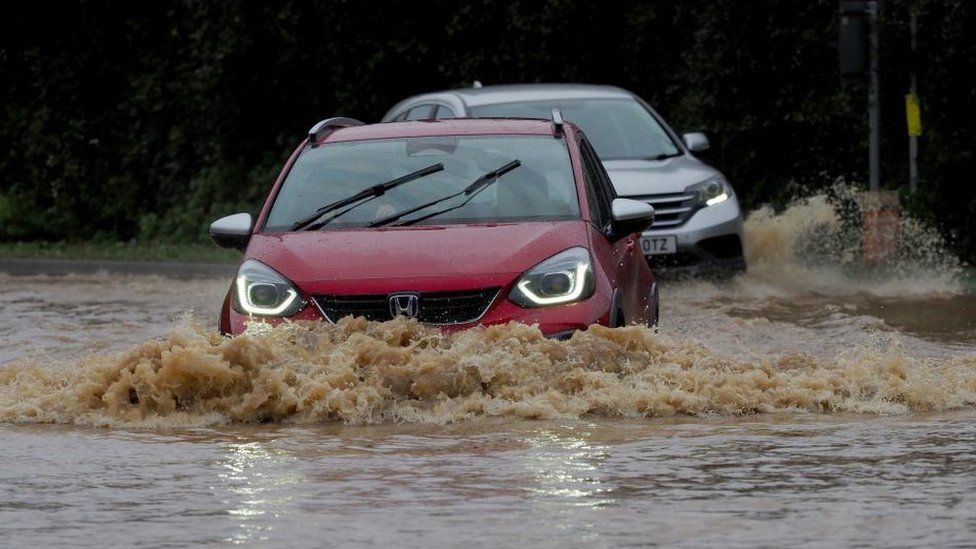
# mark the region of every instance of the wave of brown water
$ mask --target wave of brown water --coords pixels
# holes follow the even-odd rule
[[[42,422],[133,426],[190,425],[275,421],[294,423],[341,422],[359,424],[393,421],[444,423],[485,416],[531,418],[628,417],[848,411],[887,414],[962,408],[976,404],[976,355],[946,358],[910,358],[894,350],[883,352],[860,350],[828,358],[796,353],[755,361],[723,357],[690,340],[676,340],[639,327],[612,330],[595,326],[565,342],[547,340],[536,328],[516,324],[476,329],[452,336],[405,319],[381,324],[346,318],[337,325],[298,323],[228,340],[193,325],[183,325],[162,339],[149,341],[121,354],[88,357],[77,363],[58,366],[15,363],[0,370],[0,420],[11,422]]]

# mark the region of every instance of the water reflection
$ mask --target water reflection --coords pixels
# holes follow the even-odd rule
[[[530,448],[526,460],[526,466],[535,482],[534,486],[525,487],[527,491],[550,500],[554,498],[585,507],[594,507],[613,503],[612,499],[601,497],[608,490],[603,484],[600,466],[607,455],[607,446],[592,444],[578,428],[566,427],[564,431],[544,430],[527,438],[526,442]]]
[[[616,503],[610,495],[614,490],[612,484],[608,483],[604,463],[609,455],[609,449],[606,445],[593,443],[590,431],[596,425],[585,423],[574,426],[561,426],[555,429],[545,429],[529,434],[525,440],[527,447],[519,459],[531,478],[531,484],[524,487],[533,512],[540,516],[540,523],[559,532],[559,536],[573,539],[575,543],[588,544],[598,543],[600,539],[599,522],[602,509]]]
[[[238,526],[237,531],[224,541],[236,544],[248,542],[269,540],[277,520],[287,513],[296,487],[302,482],[303,477],[294,471],[296,458],[287,451],[274,447],[274,443],[253,441],[228,443],[223,450],[224,456],[216,465],[220,468],[217,475],[222,484],[211,489],[229,496],[222,500],[227,507],[227,513]]]

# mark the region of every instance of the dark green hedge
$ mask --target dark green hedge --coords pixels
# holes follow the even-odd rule
[[[0,240],[57,239],[199,241],[210,218],[243,208],[256,211],[281,164],[311,123],[337,113],[375,121],[398,99],[417,92],[467,85],[476,78],[486,83],[569,81],[617,84],[637,92],[654,104],[678,129],[707,131],[715,145],[709,159],[726,172],[748,205],[784,199],[792,182],[810,188],[829,184],[836,176],[863,182],[866,163],[866,90],[863,80],[841,81],[837,73],[837,1],[719,0],[700,2],[431,0],[426,2],[361,1],[259,3],[239,1],[33,3],[36,7],[5,7],[0,29]],[[911,201],[912,208],[939,225],[962,253],[972,259],[976,248],[976,132],[971,108],[976,98],[976,3],[969,0],[886,1],[883,26],[884,182],[891,189],[907,182],[907,144],[903,108],[909,68],[907,25],[910,4],[919,9],[919,86],[923,104],[922,192]]]

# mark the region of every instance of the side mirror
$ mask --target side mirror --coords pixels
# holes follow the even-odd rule
[[[693,152],[702,152],[710,149],[710,144],[706,135],[699,132],[694,132],[692,133],[687,133],[682,136],[683,142],[688,149]]]
[[[614,234],[620,237],[644,231],[650,227],[654,221],[655,213],[653,206],[640,201],[622,198],[618,198],[613,201],[611,206],[612,228]]]
[[[249,241],[253,227],[253,221],[250,213],[237,213],[219,219],[210,224],[209,235],[217,246],[224,248],[231,248],[243,251],[246,247]]]

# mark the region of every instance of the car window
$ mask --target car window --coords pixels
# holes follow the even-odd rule
[[[471,107],[472,117],[522,117],[550,119],[552,108],[559,108],[565,120],[571,121],[578,125],[592,142],[594,148],[602,160],[633,159],[649,159],[680,154],[680,149],[664,128],[642,104],[631,98],[596,98],[590,99],[515,102]]]
[[[441,119],[452,119],[457,117],[453,110],[449,107],[442,105],[438,105],[434,114],[434,118]]]
[[[604,184],[601,179],[599,161],[584,138],[579,143],[586,187],[591,217],[595,225],[602,229],[606,228],[610,221],[610,204]]]
[[[407,112],[405,120],[424,120],[433,118],[433,112],[436,105],[430,104],[423,104],[412,108]]]
[[[613,199],[617,198],[617,193],[607,172],[600,158],[589,140],[584,138],[582,143],[592,160],[596,176],[603,193],[606,197],[608,203],[612,203]]]
[[[377,220],[461,191],[482,175],[517,159],[521,161],[521,166],[505,174],[462,207],[422,222],[429,225],[445,224],[527,221],[536,220],[544,221],[580,219],[580,208],[570,158],[564,141],[545,136],[445,136],[357,141],[325,144],[305,150],[289,171],[269,214],[265,227],[266,231],[289,231],[294,222],[307,216],[320,207],[340,200],[374,185],[397,178],[436,163],[444,164],[443,170],[397,187],[329,223],[324,229],[361,228]],[[435,210],[460,204],[468,196],[462,196],[406,217],[404,221],[421,217]]]

